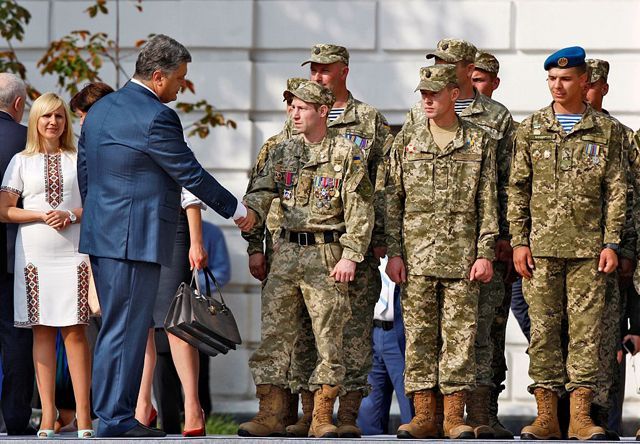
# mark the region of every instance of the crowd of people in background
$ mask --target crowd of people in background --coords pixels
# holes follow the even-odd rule
[[[249,271],[261,284],[261,343],[248,361],[260,406],[255,417],[239,425],[238,435],[346,438],[389,433],[389,408],[395,391],[403,424],[395,432],[400,439],[514,439],[514,435],[498,419],[498,399],[506,380],[505,336],[510,307],[529,342],[531,391],[539,408],[535,420],[519,432],[521,439],[619,439],[623,353],[640,350],[640,272],[636,272],[640,215],[640,137],[602,109],[610,66],[605,60],[587,59],[582,47],[564,48],[548,56],[544,63],[552,103],[517,124],[506,107],[490,97],[500,84],[498,59],[465,40],[445,38],[426,57],[435,61],[417,73],[419,99],[396,134],[378,109],[353,97],[347,87],[350,53],[334,43],[313,45],[309,59],[309,79],[290,78],[285,86],[286,119],[282,131],[265,142],[250,173],[246,195],[237,200],[195,160],[176,112],[167,106],[185,86],[190,52],[171,37],[156,35],[141,48],[133,78],[117,92],[104,83],[89,84],[67,103],[55,93],[45,93],[31,103],[27,128],[21,125],[26,102],[26,85],[15,75],[0,72],[0,201],[1,279],[2,412],[8,434],[51,438],[61,431],[74,431],[78,437],[161,437],[170,432],[204,437],[210,405],[207,356],[162,328],[177,287],[208,265],[222,284],[229,280],[229,259],[220,229],[201,220],[207,208],[235,221],[248,243]],[[29,426],[34,376],[42,409],[38,431]],[[71,111],[80,119],[81,135],[76,146]]]

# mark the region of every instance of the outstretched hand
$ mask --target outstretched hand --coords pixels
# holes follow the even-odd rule
[[[247,215],[234,220],[234,221],[241,231],[246,232],[250,231],[254,226],[257,220],[257,216],[255,212],[251,209],[247,207]]]

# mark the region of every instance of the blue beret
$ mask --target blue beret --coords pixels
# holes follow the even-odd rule
[[[584,48],[577,46],[572,47],[563,48],[550,55],[544,62],[544,69],[548,71],[550,69],[555,67],[564,68],[569,68],[582,65],[585,63],[586,54]]]

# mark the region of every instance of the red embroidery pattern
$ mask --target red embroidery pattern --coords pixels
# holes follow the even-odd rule
[[[89,307],[88,303],[89,283],[89,267],[86,262],[83,261],[77,268],[77,280],[78,284],[77,293],[77,317],[78,323],[89,323]]]
[[[46,196],[46,200],[53,209],[57,208],[63,200],[63,184],[62,167],[61,163],[62,155],[52,154],[54,155],[45,154],[45,174]]]
[[[39,286],[38,269],[32,263],[28,263],[24,270],[26,288],[27,304],[28,325],[37,325],[40,323],[39,298]]]

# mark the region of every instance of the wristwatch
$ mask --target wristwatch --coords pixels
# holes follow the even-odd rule
[[[612,249],[615,253],[618,253],[619,251],[619,244],[615,243],[607,243],[603,245],[603,249],[606,248]]]
[[[67,211],[69,215],[70,223],[72,224],[76,223],[77,219],[77,217],[71,210],[67,210]]]

